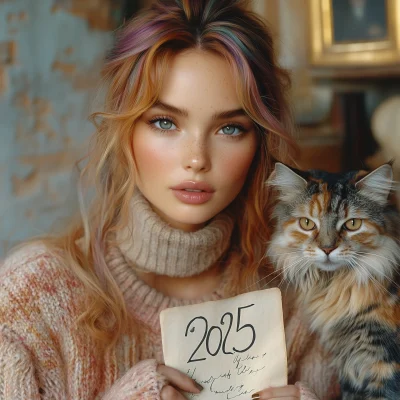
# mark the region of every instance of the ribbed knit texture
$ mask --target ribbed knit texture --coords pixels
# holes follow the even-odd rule
[[[226,268],[222,273],[219,286],[207,296],[190,301],[165,296],[138,279],[132,266],[117,247],[108,249],[106,256],[107,265],[124,295],[128,311],[137,328],[136,335],[125,333],[114,346],[105,352],[100,350],[93,339],[77,326],[77,319],[85,306],[85,288],[71,271],[62,252],[52,253],[43,246],[26,246],[8,258],[0,269],[0,400],[92,400],[96,399],[109,400],[160,399],[160,393],[166,381],[157,371],[157,364],[163,362],[163,357],[159,318],[160,312],[166,308],[225,298],[238,294],[239,267],[236,254],[228,260]],[[329,400],[335,398],[336,380],[328,358],[323,353],[319,344],[302,323],[300,315],[292,306],[284,292],[284,313],[289,365],[289,383],[301,381],[302,400]],[[318,397],[304,385],[303,381],[307,381]]]
[[[116,238],[120,248],[127,260],[142,270],[172,277],[186,277],[199,274],[214,264],[226,251],[229,245],[234,223],[233,219],[226,213],[218,214],[207,226],[197,231],[188,233],[171,227],[154,212],[148,202],[137,189],[131,203],[131,217],[125,229],[118,233]]]
[[[183,305],[190,302],[164,296],[139,280],[118,249],[112,249],[107,256],[110,268],[122,289],[132,317],[140,322],[138,336],[123,335],[113,348],[103,355],[96,346],[95,342],[76,326],[76,320],[84,306],[84,287],[73,275],[60,254],[57,258],[43,247],[26,247],[7,259],[0,271],[0,400],[62,400],[92,400],[96,399],[109,400],[160,399],[160,392],[166,381],[156,370],[157,364],[163,361],[159,319],[160,311],[168,307]],[[289,383],[306,380],[319,396],[318,398],[302,384],[302,400],[329,400],[335,398],[336,383],[334,374],[320,347],[302,323],[297,312],[289,306],[285,311],[285,322],[289,362]],[[237,294],[237,268],[234,258],[223,274],[220,286],[208,296],[189,303],[223,298]]]
[[[159,317],[160,312],[167,308],[199,303],[207,301],[217,300],[237,294],[236,289],[238,285],[238,271],[233,268],[228,268],[222,273],[220,285],[210,294],[194,300],[188,300],[175,298],[166,296],[149,286],[137,277],[133,268],[127,261],[119,248],[111,248],[108,252],[106,259],[110,270],[122,291],[128,309],[134,318],[157,332],[161,332]]]

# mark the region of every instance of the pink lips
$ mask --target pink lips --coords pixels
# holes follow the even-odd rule
[[[212,186],[211,186],[205,182],[185,181],[171,188],[173,192],[177,199],[184,203],[189,204],[203,204],[211,199],[215,191]]]

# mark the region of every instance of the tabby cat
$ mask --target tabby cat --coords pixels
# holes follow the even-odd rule
[[[273,213],[276,223],[276,229],[268,248],[268,254],[272,262],[288,284],[295,286],[298,302],[309,319],[311,328],[317,333],[323,345],[332,355],[333,363],[338,373],[343,399],[371,399],[400,400],[400,235],[400,215],[387,203],[393,182],[391,164],[386,164],[369,173],[365,171],[354,171],[341,174],[334,174],[321,171],[300,171],[277,163],[269,181],[278,190],[278,200]]]

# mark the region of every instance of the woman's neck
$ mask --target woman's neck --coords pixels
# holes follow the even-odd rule
[[[135,272],[138,277],[149,286],[166,296],[189,300],[194,300],[212,293],[220,284],[221,280],[221,268],[219,264],[216,264],[200,274],[188,277],[172,277],[151,272],[140,271],[136,270]]]

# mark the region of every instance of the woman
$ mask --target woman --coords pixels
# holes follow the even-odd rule
[[[82,191],[95,183],[96,193],[89,207],[82,206],[81,218],[66,235],[26,245],[6,260],[0,282],[0,399],[184,399],[179,390],[197,393],[202,389],[189,377],[163,364],[159,322],[159,312],[168,307],[224,298],[258,287],[265,245],[271,233],[268,224],[269,193],[264,184],[272,168],[272,159],[287,160],[291,146],[291,122],[284,94],[286,75],[275,63],[271,38],[260,21],[237,0],[160,0],[126,26],[121,32],[104,70],[108,86],[104,112],[95,114],[97,128],[89,161],[82,175]],[[322,398],[329,398],[334,378],[328,364],[294,311],[289,307],[285,310],[290,382],[306,379]],[[302,384],[262,391],[252,397],[266,399],[316,399]]]

